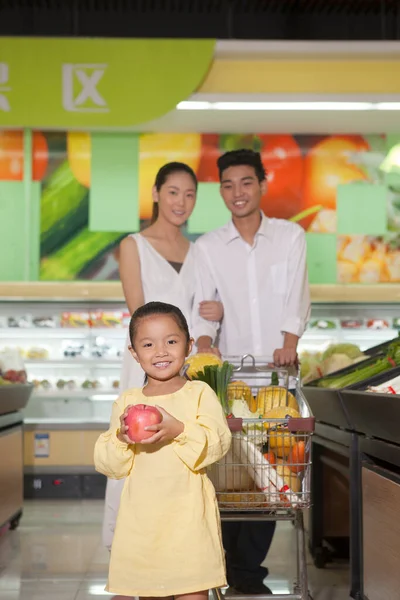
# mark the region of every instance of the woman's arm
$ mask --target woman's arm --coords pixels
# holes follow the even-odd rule
[[[134,446],[123,441],[124,437],[119,431],[121,422],[120,418],[124,411],[122,407],[122,402],[116,401],[113,405],[110,426],[108,430],[99,437],[95,445],[94,454],[94,462],[96,470],[111,479],[121,479],[127,477],[132,468],[134,460]]]
[[[208,321],[214,321],[221,322],[223,318],[224,313],[223,304],[219,301],[201,301],[199,307],[199,315],[204,319]]]
[[[141,278],[140,260],[136,241],[133,237],[129,236],[121,241],[120,245],[119,268],[120,277],[126,302],[130,313],[133,314],[135,310],[144,304],[144,299]]]

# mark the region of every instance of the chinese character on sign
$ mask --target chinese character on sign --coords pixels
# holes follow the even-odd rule
[[[9,81],[9,68],[7,63],[0,62],[0,111],[9,112],[11,109],[9,101],[5,93],[11,91],[11,88],[7,85]]]
[[[66,111],[73,112],[102,113],[110,111],[106,102],[100,94],[97,87],[105,72],[108,64],[64,64],[62,68],[62,94],[63,106]]]

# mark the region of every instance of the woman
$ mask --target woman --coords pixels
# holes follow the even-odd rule
[[[157,174],[153,191],[153,211],[152,224],[141,233],[128,235],[121,243],[119,264],[121,280],[127,305],[132,315],[138,307],[151,301],[160,301],[175,305],[182,311],[189,323],[189,328],[195,286],[194,257],[192,245],[182,233],[181,228],[191,215],[195,205],[197,189],[197,177],[187,164],[174,162],[163,166]],[[124,480],[107,480],[105,511],[103,525],[103,541],[107,549],[111,546]],[[132,357],[127,342],[124,355],[120,384],[120,391],[136,387],[142,387],[144,383],[144,373],[140,366]],[[210,321],[221,321],[223,314],[222,304],[218,302],[203,302],[199,309],[201,316]]]

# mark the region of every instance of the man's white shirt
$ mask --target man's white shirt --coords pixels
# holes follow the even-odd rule
[[[262,212],[262,220],[252,247],[242,239],[232,222],[199,238],[195,244],[196,285],[193,308],[192,336],[197,340],[201,336],[210,336],[214,342],[220,325],[202,319],[198,313],[200,301],[220,299],[224,307],[224,315],[219,334],[219,347],[223,356],[240,356],[247,353],[272,359],[274,350],[283,347],[285,331],[302,337],[310,314],[310,299],[306,260],[306,244],[304,231],[301,227],[289,221],[267,218]]]

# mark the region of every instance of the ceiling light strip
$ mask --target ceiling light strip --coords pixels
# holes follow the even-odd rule
[[[369,111],[373,110],[388,111],[400,111],[400,102],[307,102],[229,102],[185,101],[177,105],[177,110],[202,110],[245,111]]]

